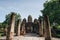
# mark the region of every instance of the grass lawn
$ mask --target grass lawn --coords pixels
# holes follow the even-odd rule
[[[0,37],[4,35],[4,33],[2,32],[0,32]]]

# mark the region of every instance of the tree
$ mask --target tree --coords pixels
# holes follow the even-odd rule
[[[39,16],[38,19],[39,21],[43,21],[43,16]]]
[[[0,23],[0,29],[2,27],[2,23]]]
[[[60,20],[59,22],[60,18],[60,1],[58,0],[53,0],[49,1],[48,0],[45,4],[44,2],[44,8],[41,12],[44,14],[42,15],[48,15],[49,16],[51,25],[53,25],[53,23],[59,24],[60,26]]]
[[[57,33],[56,36],[58,35],[60,35],[59,32],[60,34],[60,0],[49,0],[51,1],[46,1],[44,4],[44,9],[40,11],[43,13],[43,17],[44,15],[48,15],[50,20],[50,24],[51,24],[53,30],[56,30],[54,32]],[[55,33],[53,33],[53,34],[54,34]],[[60,37],[60,36],[59,36],[59,37]]]
[[[5,16],[7,17],[4,18],[6,18],[4,22],[3,21],[3,26],[8,27],[10,19],[11,14],[12,12],[9,14]],[[20,19],[21,22],[21,15],[14,12],[13,13],[17,14],[16,15],[15,21],[17,24],[17,20]]]

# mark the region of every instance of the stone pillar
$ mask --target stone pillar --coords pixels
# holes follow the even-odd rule
[[[36,19],[34,19],[33,31],[33,32],[38,34],[39,33],[39,29],[38,20]]]
[[[13,11],[11,14],[10,20],[10,24],[7,30],[7,35],[6,40],[13,40],[14,33],[14,29],[15,19],[15,13]]]
[[[21,24],[21,30],[20,34],[22,35],[26,34],[26,28],[25,30],[26,23],[26,19],[24,18]]]
[[[7,32],[7,28],[4,28],[4,36],[6,36]]]
[[[16,36],[19,36],[20,34],[20,25],[21,27],[20,19],[18,19],[16,29]]]
[[[28,32],[32,32],[32,18],[30,14],[28,17],[28,28],[27,26]]]
[[[51,30],[49,20],[48,16],[44,15],[44,28],[45,34],[44,32],[45,40],[51,40]]]
[[[28,22],[32,22],[32,18],[30,14],[28,17]]]
[[[41,19],[39,22],[39,33],[40,37],[43,37],[43,21]]]

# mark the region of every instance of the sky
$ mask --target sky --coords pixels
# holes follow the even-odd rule
[[[5,16],[11,12],[15,12],[20,14],[22,19],[25,18],[27,19],[29,14],[30,15],[31,15],[33,19],[38,18],[40,14],[41,16],[42,14],[40,10],[42,10],[44,8],[43,5],[46,1],[47,0],[0,0],[0,22],[2,22],[6,19]]]

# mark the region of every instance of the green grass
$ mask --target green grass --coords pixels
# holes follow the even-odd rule
[[[57,34],[56,37],[60,38],[60,34]]]
[[[56,29],[60,30],[60,25],[56,27],[58,28]]]
[[[0,32],[0,37],[4,35],[4,33]]]

